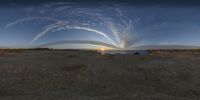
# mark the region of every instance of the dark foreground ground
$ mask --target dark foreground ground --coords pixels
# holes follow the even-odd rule
[[[200,51],[182,51],[184,52],[176,51],[154,51],[149,55],[138,56],[130,55],[100,55],[93,51],[66,51],[44,50],[36,50],[38,51],[30,50],[20,51],[1,51],[0,56],[0,100],[200,100]]]

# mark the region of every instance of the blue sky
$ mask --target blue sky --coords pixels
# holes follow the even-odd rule
[[[75,40],[96,41],[111,44],[117,47],[122,48],[128,48],[136,46],[151,45],[189,45],[200,46],[200,7],[193,5],[187,6],[183,4],[181,5],[163,5],[162,3],[153,5],[146,5],[145,3],[139,2],[139,4],[133,4],[126,2],[97,2],[93,4],[92,3],[70,2],[47,2],[39,4],[31,4],[7,3],[8,6],[0,6],[0,47],[19,48],[27,48],[36,47],[40,45],[62,41],[71,40]],[[66,42],[66,45],[60,44],[52,46],[50,47],[61,48],[78,48],[76,47],[85,48],[98,48],[98,46],[91,46],[91,44],[85,45],[87,44],[70,44],[70,47]]]

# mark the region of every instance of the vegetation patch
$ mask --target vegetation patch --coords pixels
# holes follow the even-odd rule
[[[83,64],[73,64],[75,65],[70,65],[62,67],[61,68],[62,71],[70,71],[68,72],[78,71],[83,69],[87,67],[87,65]]]

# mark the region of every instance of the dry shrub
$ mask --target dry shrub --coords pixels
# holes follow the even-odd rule
[[[87,67],[87,65],[83,64],[73,64],[75,65],[70,65],[62,67],[61,68],[62,71],[70,71],[68,72],[78,71],[82,69]]]
[[[79,56],[77,55],[71,55],[73,54],[69,55],[66,57],[73,58],[77,58]]]

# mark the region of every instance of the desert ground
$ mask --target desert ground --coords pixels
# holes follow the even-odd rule
[[[0,100],[200,100],[200,50],[152,50],[149,55],[133,55],[129,54],[125,55],[115,54],[117,55],[103,55],[99,54],[95,51],[51,50],[0,50]]]

